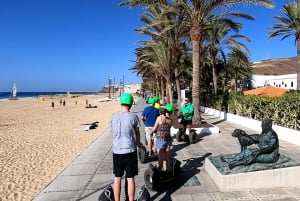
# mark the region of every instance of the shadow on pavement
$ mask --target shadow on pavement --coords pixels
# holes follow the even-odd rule
[[[151,197],[151,200],[157,200],[158,196],[160,199],[158,200],[163,201],[172,201],[171,197],[172,193],[176,192],[177,190],[183,186],[188,185],[201,185],[200,181],[196,178],[193,177],[200,172],[200,167],[202,167],[204,163],[205,158],[211,155],[212,155],[212,153],[208,153],[203,156],[195,158],[190,158],[186,160],[184,160],[184,165],[180,168],[182,168],[182,173],[180,181],[176,184],[170,184],[166,186]],[[160,196],[165,193],[166,194],[162,197]]]

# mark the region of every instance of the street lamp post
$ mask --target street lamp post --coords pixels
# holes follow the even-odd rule
[[[111,84],[112,80],[112,78],[110,76],[108,79],[108,88],[109,96],[109,100],[111,97],[110,90],[112,82]]]

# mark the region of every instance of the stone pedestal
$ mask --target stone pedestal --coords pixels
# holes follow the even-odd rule
[[[209,175],[212,179],[220,191],[231,191],[251,189],[265,188],[288,187],[300,187],[300,166],[294,166],[275,169],[264,170],[249,172],[240,173],[232,174],[227,174],[225,175],[220,173],[220,172],[211,161],[208,157],[205,160],[205,170]]]

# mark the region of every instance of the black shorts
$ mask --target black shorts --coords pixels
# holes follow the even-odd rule
[[[185,125],[192,125],[192,120],[188,120],[182,119],[182,124]]]
[[[117,177],[122,177],[124,174],[124,170],[126,173],[125,177],[128,178],[132,178],[138,174],[138,163],[137,152],[131,152],[133,153],[123,154],[117,154],[113,153],[113,172],[116,178]]]

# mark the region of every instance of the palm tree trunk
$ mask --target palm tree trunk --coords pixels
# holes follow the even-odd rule
[[[216,69],[215,58],[213,58],[213,63],[212,70],[213,80],[214,94],[215,95],[217,95],[217,76]]]
[[[172,84],[171,80],[167,80],[167,84],[166,88],[168,93],[167,92],[168,96],[167,94],[168,100],[167,102],[173,105],[172,90],[172,86],[171,82]]]
[[[177,101],[177,105],[179,110],[178,111],[178,116],[180,112],[180,109],[179,109],[181,105],[181,96],[179,76],[179,72],[178,65],[176,65],[176,67],[174,69],[175,77],[175,81],[177,93],[178,96]]]
[[[199,80],[200,74],[200,41],[198,37],[198,40],[193,40],[193,37],[190,38],[192,38],[193,54],[193,66],[192,85],[192,100],[194,107],[194,111],[193,124],[195,124],[199,123],[200,117],[200,83],[199,85],[200,78]]]
[[[296,65],[297,75],[297,90],[300,90],[300,38],[298,38],[297,41],[297,65],[296,63],[297,67]]]
[[[160,91],[161,89],[160,97],[161,95],[160,101],[161,99],[161,104],[165,104],[165,88],[164,79],[162,75],[160,78],[160,83],[161,87]]]

